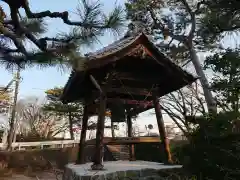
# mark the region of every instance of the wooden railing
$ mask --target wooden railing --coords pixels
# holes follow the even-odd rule
[[[104,137],[103,142],[104,144],[109,145],[124,145],[131,144],[148,143],[160,143],[160,137],[118,137],[114,138],[108,137]],[[95,142],[94,141],[91,141],[87,142],[87,144],[95,144]]]
[[[12,144],[12,146],[14,149],[21,150],[28,147],[40,147],[42,150],[44,147],[49,148],[54,148],[59,147],[57,148],[62,148],[66,146],[72,146],[72,147],[76,146],[79,142],[79,140],[62,140],[60,141],[52,141],[26,142],[17,142]],[[103,141],[104,144],[109,145],[122,145],[144,143],[160,143],[160,137],[119,137],[117,138],[105,137]],[[95,141],[93,140],[91,140],[86,142],[87,145],[95,145]],[[4,144],[2,143],[0,143],[0,149],[2,149],[4,148]]]

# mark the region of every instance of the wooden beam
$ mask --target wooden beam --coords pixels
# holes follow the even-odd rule
[[[120,88],[115,87],[111,87],[109,88],[105,88],[104,91],[106,93],[111,93],[126,94],[134,95],[147,96],[152,96],[152,92],[150,90],[138,88],[124,87],[118,87]],[[97,92],[95,91],[95,93],[99,93]]]
[[[103,153],[104,147],[103,147],[104,129],[105,118],[106,106],[106,96],[105,98],[104,93],[102,93],[100,97],[100,103],[97,126],[96,137],[96,142],[95,146],[96,150],[93,162],[93,165],[91,166],[92,170],[102,170],[104,166],[103,165],[102,163],[103,159]]]
[[[90,74],[90,78],[95,87],[99,90],[102,95],[103,92],[100,86],[95,78],[91,75]]]
[[[148,143],[159,143],[161,142],[160,137],[119,137],[113,138],[109,137],[106,137],[103,139],[103,143],[107,145],[127,145],[131,144]],[[95,145],[95,142],[94,141],[91,141],[87,142],[87,145]]]
[[[152,93],[144,89],[136,88],[123,87],[121,88],[110,88],[105,91],[108,93],[112,92],[126,94],[136,95],[151,96],[152,96]]]
[[[128,110],[127,119],[128,134],[128,137],[132,137],[132,129],[133,131],[132,126],[132,119],[130,114]],[[136,160],[135,156],[135,152],[134,145],[132,144],[128,146],[129,150],[129,160],[132,161]]]
[[[150,106],[153,106],[153,102],[151,101],[143,101],[145,100],[141,101],[126,99],[112,98],[108,98],[107,101],[110,102],[122,102],[123,104],[134,105]]]
[[[147,72],[142,74],[136,73],[132,72],[134,73],[122,72],[117,72],[116,75],[116,79],[125,80],[129,80],[141,82],[148,82],[157,83],[162,80],[161,79],[159,75],[158,73],[158,76],[149,76],[149,74]]]
[[[76,164],[83,164],[85,163],[84,154],[85,145],[86,135],[88,120],[89,117],[88,106],[85,105],[84,108],[82,123],[81,135],[80,140],[79,146],[77,159]]]
[[[150,90],[152,88],[153,84],[157,84],[155,82],[147,81],[143,81],[127,80],[127,79],[119,81],[121,80],[118,80],[114,79],[116,80],[112,81],[112,87],[116,88],[123,87],[129,87],[141,89],[148,89]]]
[[[166,135],[165,127],[161,111],[161,109],[158,98],[157,96],[154,96],[153,100],[154,104],[155,112],[157,120],[158,128],[159,128],[159,132],[163,147],[164,147],[165,154],[166,158],[165,163],[167,164],[171,164],[173,163],[170,150],[169,143],[169,142]]]

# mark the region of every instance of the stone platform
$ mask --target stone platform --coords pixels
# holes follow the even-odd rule
[[[65,169],[63,180],[125,180],[129,179],[134,180],[132,179],[139,180],[147,180],[149,179],[154,180],[158,180],[163,179],[158,175],[158,171],[165,169],[177,168],[181,168],[183,166],[177,165],[172,165],[170,166],[164,165],[160,163],[144,161],[107,161],[109,162],[104,162],[104,169],[106,170],[99,171],[95,171],[91,170],[91,167],[92,163],[88,163],[81,165],[68,164]]]

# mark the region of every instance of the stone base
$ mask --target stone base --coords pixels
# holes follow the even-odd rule
[[[103,168],[105,167],[101,164],[93,164],[92,166],[91,164],[91,169],[94,170],[105,170]]]
[[[155,180],[162,179],[158,174],[159,170],[175,168],[179,168],[183,167],[179,165],[175,165],[167,166],[169,165],[164,165],[161,163],[152,162],[144,161],[107,161],[109,162],[104,162],[104,170],[99,171],[97,170],[92,170],[91,167],[92,163],[88,163],[80,165],[70,164],[66,166],[63,178],[63,180],[114,180],[129,179],[129,178],[137,180],[145,180],[150,179]]]

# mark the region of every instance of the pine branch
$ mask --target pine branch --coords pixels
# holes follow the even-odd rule
[[[74,59],[79,59],[77,53],[79,46],[91,44],[97,40],[97,37],[103,35],[104,30],[110,30],[119,33],[124,21],[122,8],[118,6],[108,15],[103,14],[100,8],[100,3],[95,3],[91,4],[86,0],[82,0],[83,8],[79,8],[77,9],[80,21],[73,21],[69,19],[69,14],[67,11],[61,12],[57,12],[45,11],[37,13],[32,12],[27,0],[20,0],[16,1],[12,0],[3,0],[10,7],[10,19],[4,19],[0,25],[0,32],[2,36],[10,39],[14,44],[16,48],[0,48],[1,58],[9,63],[15,63],[19,65],[21,64],[33,62],[42,63],[37,60],[40,56],[46,55],[48,61],[51,65],[52,60],[55,59],[54,62],[61,61],[65,58],[68,60],[68,56]],[[47,30],[43,20],[45,17],[62,19],[65,24],[72,26],[74,26],[71,32],[67,34],[60,34],[55,37],[38,37]],[[37,51],[33,52],[29,52],[24,46],[22,40],[18,37],[24,37],[37,47]],[[20,19],[18,11],[19,8],[23,8],[26,15],[26,19]],[[44,63],[47,62],[45,59]]]
[[[87,28],[94,28],[101,29],[112,28],[112,27],[110,23],[114,18],[117,19],[116,16],[122,13],[122,11],[120,7],[118,7],[112,12],[115,12],[106,19],[104,20],[108,23],[103,23],[97,24],[99,23],[93,24],[89,23],[86,21],[71,21],[69,18],[69,14],[67,11],[61,12],[57,12],[45,11],[37,13],[33,13],[30,8],[26,1],[25,1],[22,6],[24,9],[28,18],[33,19],[31,18],[39,19],[48,17],[51,18],[58,18],[62,19],[65,24],[73,26],[79,26]],[[87,2],[87,0],[82,0],[82,2],[87,10],[88,13],[85,15],[90,14],[91,11],[94,11],[99,8],[100,4],[98,3],[92,5]],[[86,17],[85,19],[87,19]]]

